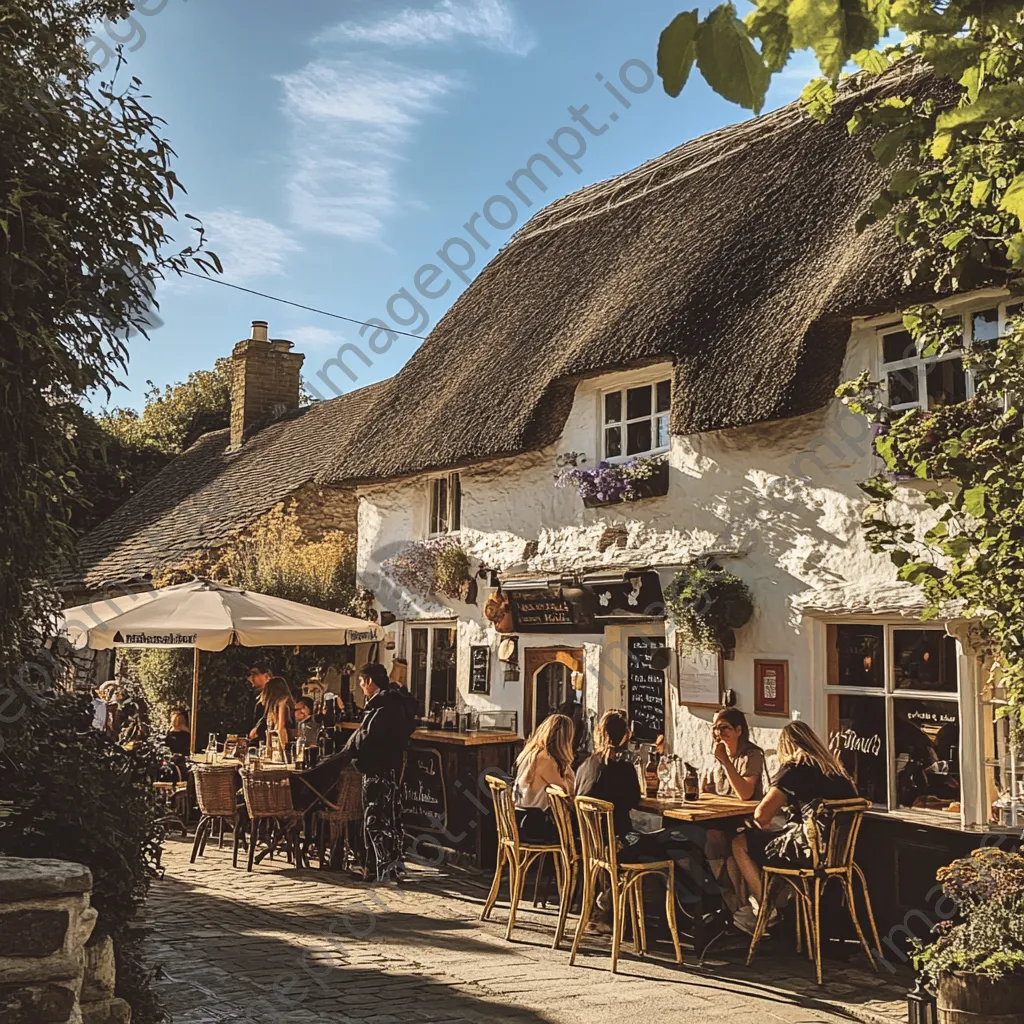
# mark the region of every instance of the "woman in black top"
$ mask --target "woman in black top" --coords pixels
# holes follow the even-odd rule
[[[636,767],[627,754],[631,733],[626,717],[621,711],[608,711],[601,718],[595,730],[595,751],[581,766],[576,777],[575,795],[608,801],[614,805],[613,819],[616,836],[622,841],[632,830],[631,811],[640,805],[641,793]]]
[[[170,728],[165,737],[165,744],[176,758],[187,758],[190,752],[190,741],[191,737],[187,714],[183,709],[178,708],[171,711],[170,722]]]
[[[839,800],[857,797],[855,786],[839,759],[833,755],[805,722],[795,721],[785,726],[781,732],[777,748],[780,766],[768,792],[755,809],[753,818],[757,831],[749,830],[740,833],[733,839],[733,854],[754,900],[759,904],[762,896],[761,867],[767,865],[800,866],[787,857],[769,856],[766,847],[779,833],[773,823],[779,813],[785,811],[791,821],[802,821],[805,808],[817,800]],[[751,907],[741,907],[734,917],[734,922],[743,930],[752,932],[755,916]]]

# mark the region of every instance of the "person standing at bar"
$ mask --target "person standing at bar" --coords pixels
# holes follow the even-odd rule
[[[248,677],[249,683],[253,688],[255,700],[253,727],[249,733],[249,739],[259,742],[265,742],[267,729],[266,720],[266,710],[262,699],[263,691],[273,674],[268,663],[262,660],[258,660],[252,665]]]
[[[401,696],[393,691],[386,670],[382,664],[370,663],[359,669],[358,683],[366,699],[363,718],[341,753],[342,761],[353,761],[363,776],[364,834],[366,850],[366,878],[381,883],[396,883],[399,879],[399,865],[403,850],[403,829],[396,815],[399,804],[398,791],[404,758],[414,723],[406,712]]]

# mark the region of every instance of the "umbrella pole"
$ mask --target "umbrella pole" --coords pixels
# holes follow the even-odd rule
[[[194,656],[190,725],[191,738],[190,740],[192,753],[196,752],[198,700],[199,684],[199,649],[197,646],[194,650]]]

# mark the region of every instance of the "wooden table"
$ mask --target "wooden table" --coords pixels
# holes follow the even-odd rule
[[[755,800],[744,801],[737,798],[720,796],[714,794],[702,793],[697,801],[685,801],[680,798],[665,799],[654,797],[645,798],[641,801],[640,810],[661,815],[664,818],[689,822],[708,822],[746,817],[752,814],[759,802]]]

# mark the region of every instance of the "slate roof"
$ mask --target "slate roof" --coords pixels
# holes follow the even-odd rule
[[[316,477],[344,451],[354,424],[361,418],[383,385],[375,384],[331,400],[317,403],[267,426],[248,438],[238,451],[228,451],[231,432],[227,429],[207,433],[77,544],[78,562],[64,581],[68,589],[92,589],[114,582],[127,583],[179,563],[198,550],[217,546]]]

